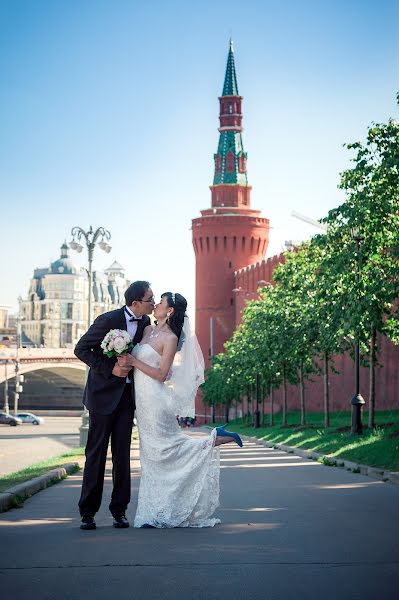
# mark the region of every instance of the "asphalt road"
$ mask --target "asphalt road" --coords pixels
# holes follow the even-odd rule
[[[77,507],[82,475],[77,474],[26,501],[24,507],[0,515],[0,537],[2,550],[0,559],[1,597],[18,600],[108,600],[112,598],[150,600],[249,600],[397,600],[399,585],[399,521],[397,517],[399,502],[399,487],[340,469],[329,467],[279,451],[246,443],[243,449],[230,445],[221,449],[221,505],[217,513],[223,523],[212,529],[118,530],[112,528],[108,508],[111,485],[111,472],[109,463],[102,508],[98,514],[96,531],[80,531]],[[132,448],[133,495],[129,513],[134,514],[139,481],[138,443],[134,442]]]
[[[0,425],[0,476],[17,471],[38,462],[66,452],[71,449],[79,446],[79,427],[81,423],[81,417],[45,417],[45,424],[37,426],[29,424],[25,424],[14,427],[6,425]]]

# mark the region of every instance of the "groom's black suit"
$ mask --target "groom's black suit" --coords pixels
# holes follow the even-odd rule
[[[109,508],[112,514],[117,517],[124,513],[130,500],[130,450],[132,426],[135,406],[134,383],[126,383],[126,379],[111,374],[117,361],[115,357],[109,358],[104,355],[100,345],[106,334],[112,329],[123,329],[127,331],[125,309],[121,308],[100,315],[78,342],[75,348],[75,355],[90,367],[84,395],[84,404],[90,412],[88,440],[86,447],[86,459],[79,508],[82,516],[94,516],[100,507],[103,488],[105,467],[108,444],[111,436],[113,491]],[[145,327],[151,323],[149,317],[145,314],[137,323],[137,329],[133,341],[134,346],[141,341]]]

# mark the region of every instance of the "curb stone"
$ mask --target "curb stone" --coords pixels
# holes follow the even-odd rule
[[[240,435],[244,440],[254,442],[265,447],[273,448],[305,458],[317,461],[324,458],[332,464],[349,471],[367,476],[381,481],[399,485],[399,472],[391,472],[380,468],[356,463],[342,459],[299,448],[288,446],[284,444],[277,444],[262,440],[254,436]]]
[[[0,513],[8,510],[13,507],[20,506],[26,499],[57,482],[63,480],[66,476],[79,470],[81,466],[76,462],[68,463],[61,467],[52,470],[42,475],[12,487],[11,487],[4,492],[0,493]]]

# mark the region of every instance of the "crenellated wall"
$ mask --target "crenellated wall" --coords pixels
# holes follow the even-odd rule
[[[376,400],[377,409],[399,409],[399,346],[395,346],[389,339],[379,336],[378,341],[380,366],[376,370]],[[284,262],[284,255],[280,254],[238,270],[234,273],[236,294],[235,308],[236,328],[241,321],[242,311],[247,301],[258,297],[258,288],[272,282],[274,270],[278,264]],[[354,363],[349,354],[333,357],[334,368],[338,373],[330,372],[330,406],[332,411],[350,410],[350,401],[354,394]],[[305,383],[307,411],[323,411],[323,380],[321,376],[312,376],[311,380]],[[288,386],[288,406],[290,410],[300,410],[299,386]],[[367,409],[369,394],[369,370],[361,367],[361,393],[366,401],[365,409]],[[276,390],[274,398],[275,411],[281,410],[282,400],[282,390]]]

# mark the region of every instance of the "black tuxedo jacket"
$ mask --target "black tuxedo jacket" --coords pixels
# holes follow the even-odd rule
[[[86,333],[81,337],[74,350],[76,356],[90,367],[86,384],[83,403],[89,411],[104,415],[111,414],[117,406],[124,391],[126,380],[111,373],[117,361],[116,357],[109,358],[104,354],[100,345],[107,333],[112,329],[120,329],[127,330],[124,307],[103,314],[97,317]],[[135,345],[141,341],[145,327],[150,324],[149,316],[145,315],[138,322],[137,330],[132,344]],[[134,383],[131,384],[133,404],[135,404]]]

